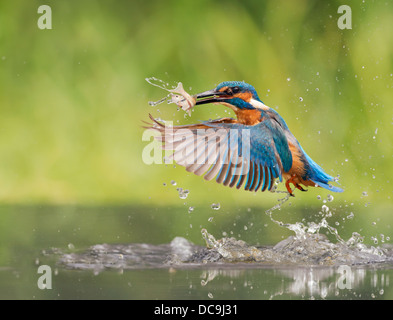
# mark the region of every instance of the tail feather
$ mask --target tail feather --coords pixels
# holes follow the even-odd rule
[[[334,181],[334,178],[324,172],[324,170],[307,155],[301,147],[300,145],[299,145],[305,156],[307,160],[311,170],[310,175],[310,180],[315,183],[315,184],[328,190],[334,192],[338,192],[340,193],[344,191],[344,190],[338,187],[329,184],[329,182]]]

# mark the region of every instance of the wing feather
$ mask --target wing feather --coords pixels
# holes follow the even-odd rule
[[[271,191],[276,178],[282,179],[283,167],[288,167],[288,159],[283,159],[286,161],[283,166],[283,160],[280,155],[286,152],[287,142],[283,137],[273,137],[277,132],[268,122],[264,121],[256,125],[250,126],[243,125],[230,118],[225,118],[204,122],[198,124],[169,127],[155,120],[151,117],[154,122],[150,128],[161,133],[156,139],[163,143],[162,149],[175,151],[168,158],[185,167],[187,171],[202,176],[207,180],[215,178],[217,182],[226,186],[240,188],[244,185],[244,190],[255,191]],[[276,148],[276,143],[280,143],[278,151]],[[232,136],[235,131],[236,135]]]

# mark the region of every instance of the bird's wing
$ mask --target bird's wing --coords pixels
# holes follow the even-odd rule
[[[284,146],[290,154],[285,136],[279,133],[268,123],[262,122],[253,126],[245,126],[230,118],[224,118],[190,125],[169,127],[151,118],[155,124],[150,127],[161,134],[155,138],[163,142],[163,150],[174,150],[173,154],[167,159],[185,167],[187,171],[192,172],[197,175],[204,175],[205,180],[211,180],[215,177],[217,182],[232,187],[241,188],[243,184],[245,190],[254,191],[272,190],[276,178],[282,179],[283,167],[286,167],[289,160],[281,156],[286,152]]]

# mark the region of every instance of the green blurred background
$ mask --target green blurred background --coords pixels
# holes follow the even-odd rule
[[[166,243],[179,235],[203,245],[200,229],[205,228],[215,236],[232,235],[250,243],[273,244],[294,233],[272,223],[264,211],[274,205],[283,194],[253,193],[227,188],[188,173],[182,167],[144,164],[141,153],[148,143],[142,140],[142,120],[148,120],[148,114],[181,124],[233,115],[229,109],[221,106],[196,107],[191,118],[167,103],[152,107],[147,102],[159,100],[166,92],[147,83],[144,78],[157,77],[172,86],[180,80],[191,94],[211,89],[225,80],[243,80],[253,85],[264,102],[281,114],[308,154],[332,176],[339,176],[344,193],[334,195],[334,201],[323,203],[329,192],[323,189],[311,189],[307,192],[299,192],[273,217],[288,223],[320,221],[322,204],[328,205],[332,214],[328,224],[337,228],[341,237],[347,240],[353,232],[359,232],[371,246],[391,242],[393,176],[392,153],[393,127],[393,1],[317,1],[307,0],[285,1],[248,1],[100,0],[68,1],[50,0],[0,1],[0,287],[0,298],[67,297],[66,291],[80,282],[81,273],[60,272],[52,292],[37,289],[37,267],[43,258],[41,253],[49,248],[76,250],[98,243]],[[48,4],[52,10],[52,30],[40,30],[37,25],[39,5]],[[352,10],[352,30],[340,30],[337,25],[339,5],[348,4]],[[149,272],[142,276],[138,274],[143,294],[147,283],[157,280]],[[179,199],[178,187],[189,190],[187,199]],[[94,285],[105,286],[98,278],[89,279]],[[220,203],[220,211],[211,209],[212,203]],[[123,289],[132,297],[135,287]],[[87,297],[82,289],[76,296]]]
[[[164,206],[205,206],[218,202],[227,207],[248,206],[267,208],[276,202],[277,195],[232,190],[187,173],[183,168],[161,165],[146,165],[142,160],[142,150],[149,143],[142,141],[142,120],[147,120],[149,114],[184,124],[229,115],[230,111],[220,106],[197,107],[189,119],[173,105],[148,106],[148,101],[161,99],[167,92],[148,84],[144,78],[154,76],[174,86],[180,80],[192,94],[210,89],[224,80],[243,80],[254,85],[263,101],[281,114],[308,154],[331,175],[340,177],[340,182],[346,193],[335,195],[337,205],[380,205],[386,208],[384,218],[390,219],[392,199],[393,81],[393,3],[388,1],[210,1],[206,0],[192,1],[87,1],[0,1],[0,200],[2,204],[56,204]],[[38,7],[46,3],[52,7],[52,30],[41,30],[37,27]],[[337,8],[344,3],[352,7],[352,30],[339,30]],[[297,193],[296,203],[319,205],[317,194],[326,197],[328,191],[312,189],[307,193]],[[187,200],[179,199],[176,186],[190,190]]]

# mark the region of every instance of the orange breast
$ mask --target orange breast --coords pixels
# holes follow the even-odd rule
[[[246,125],[254,125],[260,122],[261,122],[261,113],[257,110],[254,109],[250,110],[248,109],[244,110],[238,109],[236,110],[235,111],[236,115],[239,122],[240,123]]]
[[[299,149],[294,145],[291,143],[289,143],[289,148],[292,154],[292,166],[290,170],[282,176],[288,181],[291,177],[295,183],[302,184],[306,186],[314,186],[315,184],[314,182],[307,180],[303,180],[302,176],[303,178],[305,171],[303,160],[302,162],[301,157],[301,153]]]
[[[292,156],[292,166],[289,172],[290,173],[302,176],[304,172],[304,165],[302,161],[301,160],[301,155],[300,151],[297,147],[290,143],[289,144],[289,148],[291,152]]]

